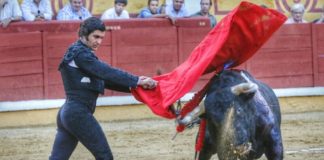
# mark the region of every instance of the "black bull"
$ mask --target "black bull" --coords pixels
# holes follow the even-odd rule
[[[204,145],[199,155],[198,159],[202,160],[206,160],[210,159],[212,155],[217,153],[220,160],[230,160],[245,159],[247,160],[260,158],[264,153],[269,160],[279,160],[283,159],[283,149],[280,126],[281,122],[281,118],[280,107],[276,96],[271,88],[265,84],[253,78],[250,74],[245,71],[233,70],[226,70],[213,78],[212,83],[207,92],[207,95],[204,103],[205,107],[205,113],[204,115],[207,120],[206,135],[204,141]]]

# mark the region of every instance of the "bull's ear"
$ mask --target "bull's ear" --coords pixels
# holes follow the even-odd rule
[[[232,87],[231,88],[231,92],[235,95],[244,95],[248,97],[250,97],[254,95],[258,89],[258,85],[254,83],[242,83],[237,85],[236,85]]]

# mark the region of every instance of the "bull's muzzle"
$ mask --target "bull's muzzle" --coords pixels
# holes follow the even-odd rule
[[[243,145],[236,146],[232,148],[233,154],[237,157],[244,157],[248,155],[252,149],[252,145],[251,143],[247,143],[245,144],[241,144]]]
[[[197,118],[204,113],[205,113],[205,109],[204,105],[200,105],[198,106],[192,111],[187,114],[183,119],[179,119],[178,122],[180,124],[187,125],[194,121]]]

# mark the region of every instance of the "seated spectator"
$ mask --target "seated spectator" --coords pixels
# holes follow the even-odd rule
[[[169,16],[163,13],[163,14],[161,13],[162,9],[160,8],[159,7],[159,0],[148,0],[148,7],[143,8],[140,12],[138,16],[138,18],[169,18]],[[161,7],[163,7],[162,5]]]
[[[107,10],[102,14],[101,19],[101,20],[114,19],[129,19],[129,13],[124,9],[127,5],[127,0],[115,0],[114,5],[114,7]]]
[[[171,17],[178,18],[184,17],[188,17],[189,15],[188,16],[188,11],[186,9],[184,5],[184,0],[173,0],[171,5],[167,5],[165,9],[165,13]]]
[[[165,14],[165,11],[162,7],[164,6],[165,8],[165,5],[161,5],[160,9],[159,6],[159,0],[148,0],[148,7],[145,8],[141,10],[138,16],[138,18],[169,18],[172,24],[175,24],[175,18],[171,17],[170,16]],[[162,12],[164,13],[161,13]]]
[[[285,24],[290,24],[303,23],[307,23],[307,21],[303,19],[304,14],[305,10],[305,8],[303,4],[299,3],[294,3],[296,4],[293,4],[290,10],[291,14],[291,17],[286,20]]]
[[[90,12],[89,12],[87,8],[85,8],[83,4],[83,0],[69,0],[69,3],[64,6],[61,10],[60,9],[57,16],[57,20],[83,20],[88,18],[92,16]]]
[[[20,21],[22,18],[22,11],[20,9],[19,4],[17,0],[0,0],[0,25],[4,28],[5,28],[12,22],[16,21]]]
[[[216,19],[213,15],[212,16],[209,12],[212,5],[212,0],[201,0],[200,2],[201,10],[198,12],[192,15],[191,16],[191,17],[195,17],[200,16],[205,17],[210,19],[210,24],[212,28],[215,26],[217,22],[216,23]]]
[[[162,14],[166,14],[165,9],[167,5],[164,3],[158,8],[158,11]]]
[[[323,4],[321,17],[320,18],[315,20],[314,23],[318,24],[323,23],[324,23],[324,4]]]
[[[160,13],[159,6],[159,0],[148,0],[148,7],[143,8],[140,12],[138,16],[138,18],[153,18],[157,16],[159,17]],[[162,16],[165,17],[165,16],[166,15]]]
[[[23,15],[24,20],[29,21],[38,21],[51,20],[53,15],[50,0],[23,0],[21,7]]]

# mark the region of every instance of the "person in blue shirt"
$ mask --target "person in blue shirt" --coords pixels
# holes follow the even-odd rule
[[[210,24],[212,28],[216,25],[217,22],[215,17],[208,12],[210,11],[212,4],[212,0],[201,0],[200,2],[201,10],[196,13],[192,15],[191,16],[191,17],[195,17],[199,16],[209,18],[210,20]]]
[[[56,18],[58,20],[83,20],[88,18],[92,16],[90,12],[89,12],[87,8],[85,8],[83,4],[83,0],[69,0],[69,3],[67,4],[60,10],[59,11]]]
[[[161,5],[163,6],[159,7],[159,0],[148,0],[148,7],[143,8],[140,12],[138,16],[138,18],[167,18],[172,22],[170,23],[175,24],[175,18],[170,16],[166,14],[165,15],[164,8],[161,8],[166,6]]]
[[[103,22],[99,18],[91,17],[81,23],[79,31],[79,39],[67,49],[59,66],[66,96],[66,101],[60,109],[57,116],[57,132],[49,160],[68,160],[78,143],[81,142],[93,155],[98,160],[113,160],[113,156],[104,133],[97,120],[93,115],[95,111],[97,98],[99,94],[103,94],[105,88],[129,93],[131,88],[141,87],[145,89],[152,89],[157,86],[157,82],[149,77],[143,76],[136,76],[111,66],[99,60],[95,53],[103,40],[106,32],[106,28]]]
[[[159,8],[159,0],[148,0],[148,6],[142,9],[139,14],[138,17],[139,18],[167,18],[169,17],[165,14],[161,14],[161,10]]]

